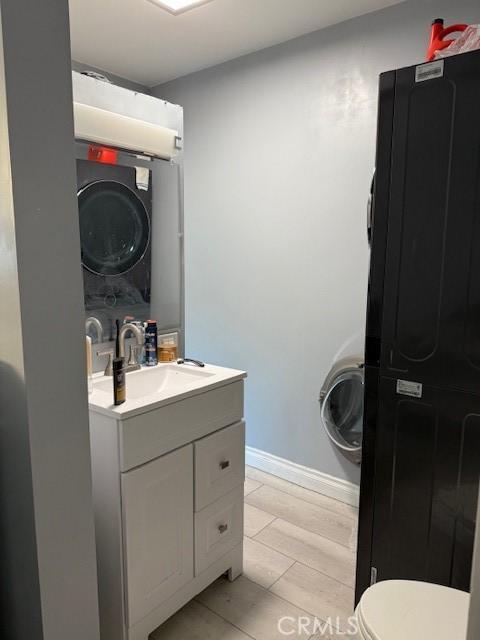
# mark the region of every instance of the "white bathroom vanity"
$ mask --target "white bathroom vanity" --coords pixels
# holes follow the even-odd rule
[[[168,363],[126,374],[127,402],[117,407],[112,405],[112,378],[96,375],[90,397],[90,423],[93,484],[102,640],[147,640],[149,634],[170,616],[226,571],[231,581],[242,572],[243,504],[245,429],[243,418],[243,388],[245,372],[208,365],[202,368]]]

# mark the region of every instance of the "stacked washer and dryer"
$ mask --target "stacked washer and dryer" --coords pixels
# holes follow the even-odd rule
[[[477,275],[480,267],[479,160],[480,50],[382,74],[380,84],[373,230],[368,302],[364,377],[355,372],[355,360],[336,363],[321,392],[323,424],[332,440],[350,457],[355,440],[355,415],[359,415],[361,404],[354,401],[352,375],[365,381],[365,404],[356,585],[358,640],[403,640],[407,638],[462,640],[466,638],[475,534],[479,537],[477,518],[480,465],[480,289]]]
[[[480,155],[480,50],[384,73],[380,77],[373,227],[366,329],[365,370],[365,407],[356,585],[358,640],[466,640],[475,537],[478,557],[480,535],[477,516],[480,468],[480,288],[478,276],[480,268]]]

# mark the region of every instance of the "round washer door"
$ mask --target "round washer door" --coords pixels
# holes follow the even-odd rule
[[[132,269],[144,256],[150,240],[150,222],[145,206],[139,197],[127,186],[117,181],[97,181],[87,185],[78,192],[78,198],[82,262],[87,269],[98,275],[120,275]]]
[[[349,459],[356,463],[361,463],[361,457],[363,421],[364,381],[364,369],[356,365],[351,364],[341,367],[336,366],[327,379],[320,395],[321,409],[321,420],[330,439]]]

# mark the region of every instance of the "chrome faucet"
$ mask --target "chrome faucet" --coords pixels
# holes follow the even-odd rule
[[[137,360],[137,353],[138,347],[142,347],[144,343],[144,336],[142,330],[136,325],[132,323],[125,323],[121,328],[119,334],[119,356],[125,358],[125,340],[126,336],[130,331],[135,337],[138,345],[130,345],[129,357],[125,367],[125,372],[134,371],[140,369],[141,367]]]
[[[88,336],[91,326],[95,328],[97,335],[97,340],[99,343],[104,341],[103,340],[104,337],[103,328],[101,323],[96,317],[92,316],[86,319],[85,324],[85,331]]]

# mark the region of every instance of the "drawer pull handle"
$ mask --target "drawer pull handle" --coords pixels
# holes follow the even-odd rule
[[[228,529],[228,525],[226,524],[222,524],[218,526],[218,529],[220,533],[221,534],[225,533]]]
[[[220,469],[223,470],[227,469],[230,465],[230,461],[229,460],[225,460],[225,461],[220,462]]]

